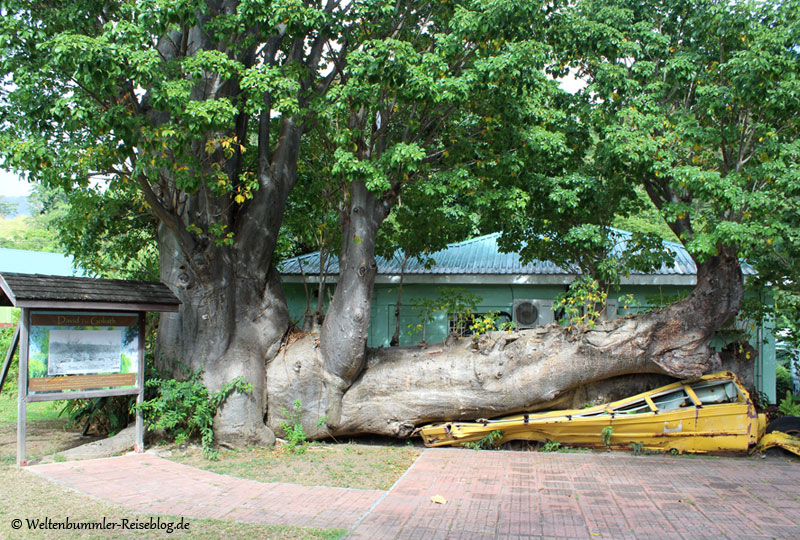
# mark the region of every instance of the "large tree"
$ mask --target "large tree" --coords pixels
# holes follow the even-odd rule
[[[421,420],[501,414],[551,400],[578,385],[624,373],[647,372],[692,375],[709,369],[712,333],[739,308],[737,245],[725,238],[715,213],[734,206],[719,184],[711,150],[694,161],[682,129],[675,128],[673,109],[686,101],[711,112],[728,106],[731,97],[697,93],[677,99],[689,80],[708,77],[674,51],[683,46],[700,57],[712,49],[700,28],[704,16],[680,6],[610,6],[609,17],[589,2],[580,9],[528,1],[314,1],[48,2],[6,1],[0,25],[3,71],[8,74],[0,103],[3,165],[26,171],[30,179],[80,190],[86,197],[129,201],[128,218],[147,212],[158,241],[161,277],[184,301],[179,313],[162,317],[159,332],[159,359],[174,368],[180,361],[203,371],[212,390],[240,374],[254,384],[251,396],[232,396],[217,419],[218,436],[229,443],[270,441],[272,428],[296,399],[302,400],[304,424],[317,435],[366,431],[405,435]],[[589,140],[571,127],[589,121],[599,139],[593,159],[604,178],[644,185],[670,223],[690,221],[691,229],[677,231],[700,259],[697,290],[685,302],[639,319],[627,319],[575,337],[555,329],[487,338],[473,349],[462,344],[442,353],[397,350],[369,353],[366,349],[378,230],[411,182],[445,182],[481,199],[506,188],[524,196],[523,188],[507,180],[543,172],[548,179],[581,172]],[[323,142],[320,176],[342,187],[340,277],[321,333],[277,354],[288,324],[286,305],[273,262],[288,196],[298,185],[298,162],[304,139],[315,130]],[[719,19],[711,25],[723,32],[729,21],[748,20],[748,39],[722,40],[754,57],[726,56],[754,69],[730,68],[742,77],[761,72],[759,50],[785,65],[794,53],[784,34],[797,31],[789,13],[763,28],[758,23],[770,13],[727,4],[701,7]],[[577,114],[545,72],[563,65],[553,51],[571,52],[590,77],[598,100]],[[788,151],[797,127],[781,110],[793,94],[773,80],[775,106],[757,122],[770,128],[763,137]],[[650,42],[657,44],[666,73],[641,70],[635,54],[640,49],[651,55]],[[97,218],[83,204],[75,222]],[[773,185],[776,175],[755,177],[759,187]],[[653,144],[673,160],[642,152]],[[674,135],[659,143],[659,122]],[[688,203],[678,197],[688,185],[694,194]],[[742,166],[765,162],[749,158]],[[752,108],[754,96],[741,98]]]

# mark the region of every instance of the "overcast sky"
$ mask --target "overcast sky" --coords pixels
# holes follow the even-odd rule
[[[30,194],[31,190],[30,184],[19,179],[18,175],[0,169],[0,196],[24,196]]]

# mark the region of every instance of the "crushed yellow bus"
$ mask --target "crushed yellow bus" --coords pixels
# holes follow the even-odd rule
[[[681,381],[611,403],[587,408],[515,415],[497,419],[471,422],[446,422],[424,426],[418,430],[426,446],[462,445],[491,439],[493,446],[516,440],[545,442],[553,441],[568,445],[622,449],[631,449],[632,445],[644,450],[698,453],[715,452],[747,452],[761,441],[766,429],[766,415],[757,412],[752,400],[739,379],[731,372],[719,372],[688,381]],[[780,446],[800,455],[800,438],[782,434],[766,437],[761,449],[771,446]]]

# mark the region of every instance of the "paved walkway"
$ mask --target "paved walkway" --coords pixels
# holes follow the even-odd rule
[[[265,483],[222,475],[173,462],[150,454],[131,454],[119,457],[38,465],[25,468],[44,477],[91,496],[139,512],[199,518],[226,519],[260,523],[348,529],[381,497],[385,495],[384,491],[323,487],[310,487],[284,483]]]
[[[565,454],[427,449],[390,491],[311,487],[243,480],[195,469],[146,454],[98,460],[32,466],[28,470],[95,497],[139,511],[203,518],[229,519],[262,523],[346,528],[351,539],[460,540],[497,538],[510,540],[611,538],[616,539],[800,539],[800,464],[777,460],[690,457],[634,456],[627,454]],[[443,505],[430,501],[436,494],[447,500]]]

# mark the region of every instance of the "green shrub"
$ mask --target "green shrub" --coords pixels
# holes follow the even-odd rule
[[[561,443],[557,441],[552,441],[548,440],[541,448],[541,452],[557,452],[561,450]]]
[[[471,316],[472,323],[470,328],[472,328],[473,336],[476,337],[491,331],[497,331],[497,330],[509,332],[509,333],[516,328],[516,324],[512,321],[506,321],[500,322],[500,313],[491,310],[484,314],[477,316]]]
[[[287,421],[280,423],[280,427],[285,431],[288,450],[298,453],[305,453],[306,449],[307,438],[301,420],[302,404],[300,399],[293,402],[293,409],[291,412],[286,410],[285,408],[281,408],[282,414],[287,417]]]
[[[792,380],[790,370],[785,366],[778,364],[776,367],[776,395],[781,396],[792,390]]]
[[[613,430],[612,426],[607,426],[601,430],[601,439],[603,443],[606,447],[611,447],[611,438],[613,434]]]
[[[6,380],[2,389],[3,395],[16,395],[17,391],[18,373],[18,357],[19,351],[17,350],[12,360]],[[0,328],[0,369],[5,361],[6,355],[15,331],[14,327],[8,328]]]
[[[90,399],[74,399],[65,401],[63,406],[59,412],[59,416],[67,416],[69,426],[77,426],[84,423],[85,431],[93,427],[97,434],[103,436],[117,433],[126,427],[133,419],[132,410],[136,402],[136,396],[110,396]]]
[[[593,279],[582,277],[572,282],[567,292],[557,297],[554,307],[554,311],[563,310],[564,316],[559,320],[559,324],[566,327],[570,332],[578,332],[594,328],[601,315],[601,309],[605,309],[607,298],[607,292],[600,290],[599,283]]]
[[[502,432],[498,430],[494,430],[478,441],[474,442],[469,442],[462,444],[466,448],[479,450],[482,449],[491,449],[496,447],[499,441],[503,436]]]
[[[790,416],[800,416],[800,396],[793,396],[788,389],[785,394],[785,398],[782,399],[777,410],[783,415]]]
[[[213,424],[216,413],[228,396],[234,392],[247,393],[252,392],[252,385],[242,377],[238,377],[226,384],[222,389],[212,394],[201,381],[202,371],[197,371],[189,374],[188,380],[180,381],[173,379],[155,379],[147,381],[146,386],[156,391],[156,397],[135,406],[143,412],[148,429],[162,429],[179,444],[183,443],[195,437],[200,436],[204,456],[209,459],[217,459],[218,453],[212,446],[214,441]]]

